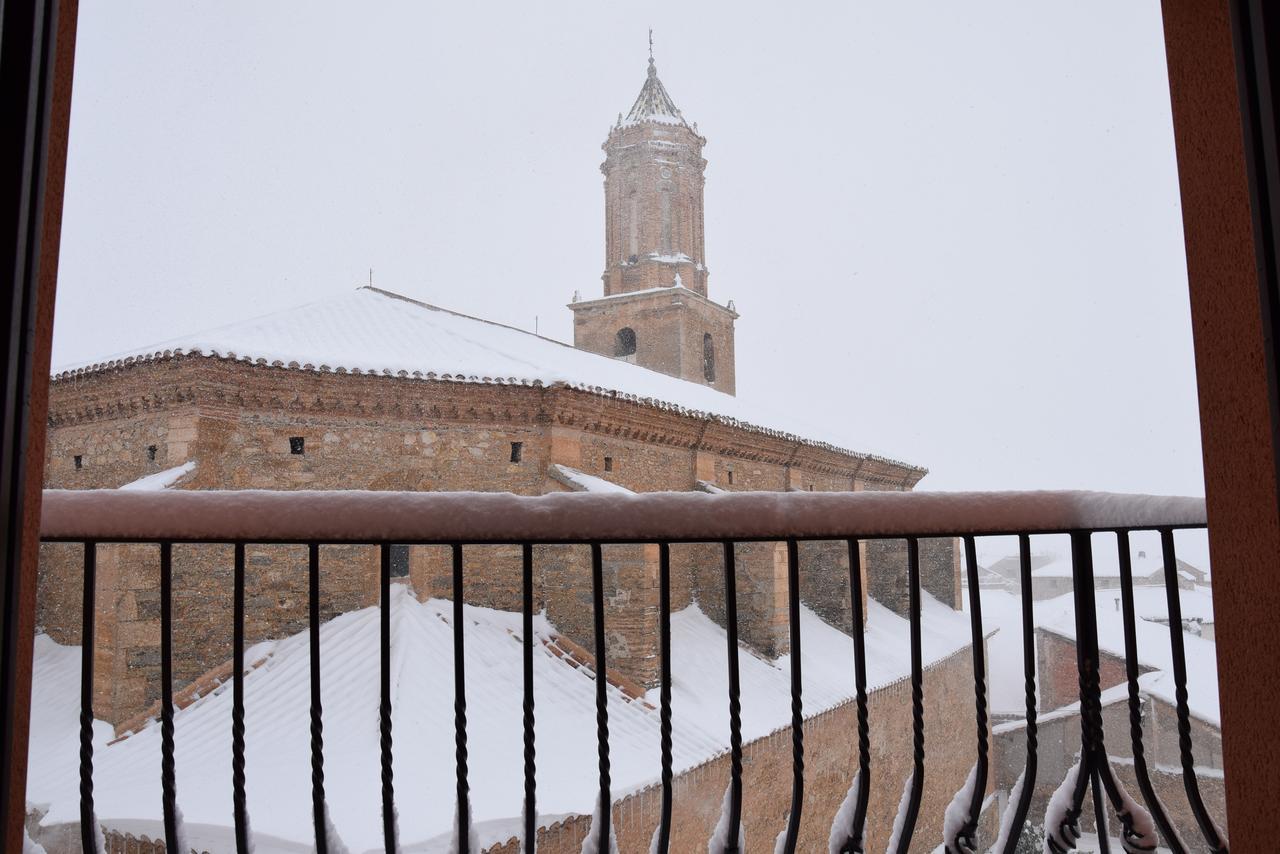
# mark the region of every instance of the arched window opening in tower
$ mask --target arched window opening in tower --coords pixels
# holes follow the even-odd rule
[[[712,337],[710,333],[705,333],[703,339],[703,347],[704,351],[703,358],[704,378],[709,383],[715,383],[715,360],[714,345]]]
[[[634,356],[637,349],[637,341],[635,331],[629,327],[624,327],[617,332],[615,343],[615,357],[622,357]]]

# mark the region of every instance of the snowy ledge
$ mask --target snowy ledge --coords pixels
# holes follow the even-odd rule
[[[49,540],[143,540],[366,543],[379,541],[480,543],[621,541],[639,542],[814,538],[993,535],[1101,530],[1201,527],[1206,524],[1204,499],[1071,491],[992,492],[708,493],[696,492],[631,494],[577,493],[519,496],[508,493],[348,491],[183,491],[45,490],[40,535]]]

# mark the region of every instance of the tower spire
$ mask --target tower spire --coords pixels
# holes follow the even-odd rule
[[[654,64],[653,39],[653,30],[650,26],[648,33],[649,37],[649,61],[651,68]]]

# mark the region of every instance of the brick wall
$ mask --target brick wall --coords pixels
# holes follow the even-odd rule
[[[1080,680],[1076,644],[1073,640],[1037,626],[1036,633],[1038,684],[1041,709],[1050,710],[1080,701]],[[1099,673],[1100,689],[1104,690],[1127,681],[1125,659],[1103,651],[1099,654]],[[1140,672],[1149,672],[1151,668],[1140,665]]]
[[[697,480],[714,480],[729,489],[802,489],[903,488],[918,480],[921,470],[754,432],[630,401],[560,388],[475,384],[292,370],[200,356],[142,362],[57,380],[52,384],[48,486],[108,489],[191,460],[199,463],[179,488],[502,490],[532,495],[563,487],[546,476],[553,462],[600,475],[638,492],[692,489]],[[158,560],[154,546],[105,546],[100,549],[97,624],[97,712],[118,724],[148,707],[158,694]],[[178,687],[223,663],[230,654],[231,548],[181,545],[174,550],[175,679]],[[610,547],[604,565],[610,669],[645,686],[656,680],[657,556],[653,547]],[[283,637],[306,627],[306,560],[301,548],[250,547],[247,557],[247,642]],[[748,544],[737,550],[741,640],[769,657],[786,652],[786,558],[783,544]],[[590,567],[586,549],[539,547],[534,598],[574,643],[591,650]],[[79,643],[83,555],[79,546],[45,545],[39,584],[38,625],[62,643]],[[321,555],[322,614],[326,617],[377,602],[377,550],[326,547]],[[464,589],[468,603],[516,611],[521,602],[519,549],[468,546]],[[698,600],[714,618],[723,622],[723,573],[718,545],[673,549],[673,607]],[[848,625],[847,571],[839,548],[805,545],[801,597],[842,629]],[[418,596],[452,596],[448,550],[414,547],[409,571]],[[303,454],[290,452],[293,437],[303,439]],[[513,442],[521,443],[520,460],[512,461]]]
[[[971,656],[967,648],[925,670],[926,779],[912,851],[932,851],[942,840],[942,817],[946,807],[963,782],[977,755],[972,706],[954,699],[972,696]],[[805,726],[806,787],[798,851],[825,851],[831,823],[856,770],[856,706],[850,701],[807,719]],[[869,693],[869,713],[873,754],[866,851],[885,849],[905,781],[911,772],[910,686],[905,679]],[[785,827],[791,796],[791,730],[786,728],[744,745],[744,813],[746,851],[771,850],[775,835]],[[674,779],[671,852],[703,851],[719,814],[728,775],[728,755],[722,755],[682,774]],[[646,852],[660,813],[660,787],[652,786],[615,801],[613,815],[621,853]],[[544,854],[577,854],[591,822],[588,816],[572,816],[539,831],[538,850]],[[994,842],[995,814],[989,809],[980,830],[980,844]],[[517,854],[517,839],[489,849],[490,854]]]

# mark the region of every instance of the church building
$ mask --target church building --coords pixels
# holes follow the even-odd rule
[[[573,346],[372,287],[60,369],[51,380],[45,485],[64,489],[479,490],[534,495],[555,491],[910,490],[927,472],[921,467],[833,444],[760,401],[736,396],[735,304],[718,302],[709,284],[704,227],[704,138],[672,100],[651,57],[639,97],[609,130],[603,148],[605,229],[602,289],[573,296]],[[100,546],[94,711],[125,733],[145,723],[159,695],[157,564],[153,546]],[[230,660],[231,556],[226,546],[174,547],[175,676],[179,684],[201,684]],[[617,546],[606,550],[609,667],[623,690],[638,698],[658,680],[658,562],[656,546]],[[739,636],[747,649],[769,662],[787,653],[786,552],[782,542],[738,545]],[[306,628],[306,550],[300,546],[248,548],[247,643],[286,636]],[[593,642],[587,553],[572,546],[547,546],[537,550],[537,601],[574,655],[588,657]],[[80,557],[78,546],[43,546],[38,627],[60,643],[80,643]],[[325,619],[378,603],[378,555],[371,547],[333,546],[323,550],[321,578]],[[851,611],[845,545],[806,543],[801,555],[801,600],[823,619],[847,633]],[[672,609],[694,605],[723,624],[723,575],[719,546],[673,546]],[[519,549],[491,546],[466,549],[467,603],[508,611],[520,610]],[[905,550],[901,544],[870,543],[863,562],[868,595],[895,612],[906,613]],[[420,599],[449,596],[448,554],[432,547],[396,547],[395,569]],[[957,608],[959,564],[953,541],[922,542],[922,585],[943,606]]]

